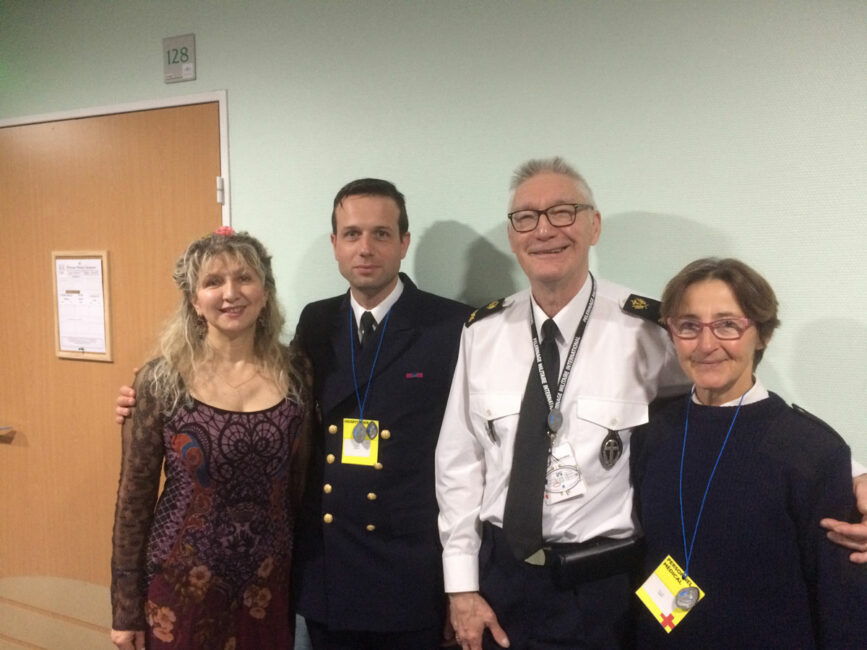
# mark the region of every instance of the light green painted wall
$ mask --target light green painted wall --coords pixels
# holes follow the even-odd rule
[[[600,275],[658,296],[666,279],[690,259],[707,254],[737,255],[762,271],[780,294],[783,324],[759,370],[765,384],[835,425],[862,460],[867,459],[867,275],[860,258],[867,242],[867,4],[861,0],[716,2],[521,2],[507,1],[353,2],[61,1],[1,0],[0,5],[0,119],[223,89],[228,89],[233,224],[265,239],[276,253],[279,288],[292,326],[304,302],[345,290],[330,253],[328,216],[334,191],[351,178],[370,175],[393,179],[408,197],[413,243],[404,267],[423,288],[477,303],[524,286],[506,245],[504,212],[510,171],[527,157],[563,154],[589,178],[603,213],[603,234],[592,263]],[[161,38],[190,32],[197,36],[198,80],[173,86],[162,83]]]

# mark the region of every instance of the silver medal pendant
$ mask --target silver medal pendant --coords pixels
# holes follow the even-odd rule
[[[547,420],[547,424],[548,428],[552,433],[556,433],[562,425],[563,421],[563,416],[559,409],[555,408],[552,408],[548,415]]]
[[[693,587],[686,587],[678,591],[675,597],[675,604],[678,609],[688,611],[698,602],[700,593],[697,587],[691,586]]]
[[[353,428],[353,438],[357,443],[361,443],[364,439],[367,432],[366,428],[360,420]]]
[[[622,455],[623,451],[623,442],[616,430],[609,430],[608,434],[603,441],[600,450],[600,461],[604,469],[609,470],[615,465]]]
[[[367,426],[366,431],[366,435],[368,439],[372,440],[376,438],[378,434],[378,428],[375,422],[371,421]]]

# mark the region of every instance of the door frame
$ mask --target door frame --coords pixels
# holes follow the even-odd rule
[[[231,226],[231,204],[227,104],[227,90],[223,89],[207,92],[180,96],[160,98],[128,103],[92,107],[12,118],[0,119],[0,128],[106,115],[143,111],[156,109],[214,102],[218,103],[220,148],[220,171],[223,184],[221,210],[223,226]],[[215,194],[218,192],[215,179]]]
[[[30,575],[32,571],[22,571],[22,575],[0,576],[0,647],[38,647],[42,648],[75,647],[114,650],[108,634],[111,624],[109,589],[103,582],[86,582],[94,577],[61,577],[58,571],[50,571],[53,575]],[[112,115],[146,115],[160,109],[205,109],[208,115],[208,170],[213,169],[213,110],[215,103],[218,110],[218,152],[220,168],[216,172],[223,181],[224,193],[220,211],[222,224],[230,226],[230,210],[228,176],[227,98],[226,90],[193,95],[27,116],[0,120],[0,129],[36,127],[42,123],[51,128],[57,123],[86,119],[111,119]],[[210,227],[214,227],[213,199],[206,196]],[[23,445],[27,440],[14,440],[14,446]],[[57,366],[56,357],[47,362]],[[212,187],[216,195],[216,179]]]

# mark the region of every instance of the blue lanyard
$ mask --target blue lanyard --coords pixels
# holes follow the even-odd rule
[[[350,346],[354,385],[356,397],[359,409],[359,422],[363,424],[363,414],[372,382],[372,379],[383,341],[385,332],[392,308],[389,309],[382,324],[380,337],[376,352],[370,372],[363,401],[360,396],[356,370],[354,349],[355,345],[356,336],[353,330],[354,320],[354,315],[353,310],[350,305],[349,314],[349,326]]]
[[[685,563],[683,578],[688,577],[690,560],[693,552],[696,535],[710,485],[740,410],[745,394],[741,396],[737,409],[731,423],[708,480],[697,517],[688,551],[687,549],[685,523],[683,507],[683,472],[690,408],[695,390],[694,386],[687,398],[686,422],[685,420],[679,484],[680,514],[681,518]]]

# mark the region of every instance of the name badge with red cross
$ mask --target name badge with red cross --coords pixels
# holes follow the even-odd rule
[[[682,569],[669,554],[635,593],[666,632],[670,633],[702,598],[706,595],[691,578],[685,576]]]

